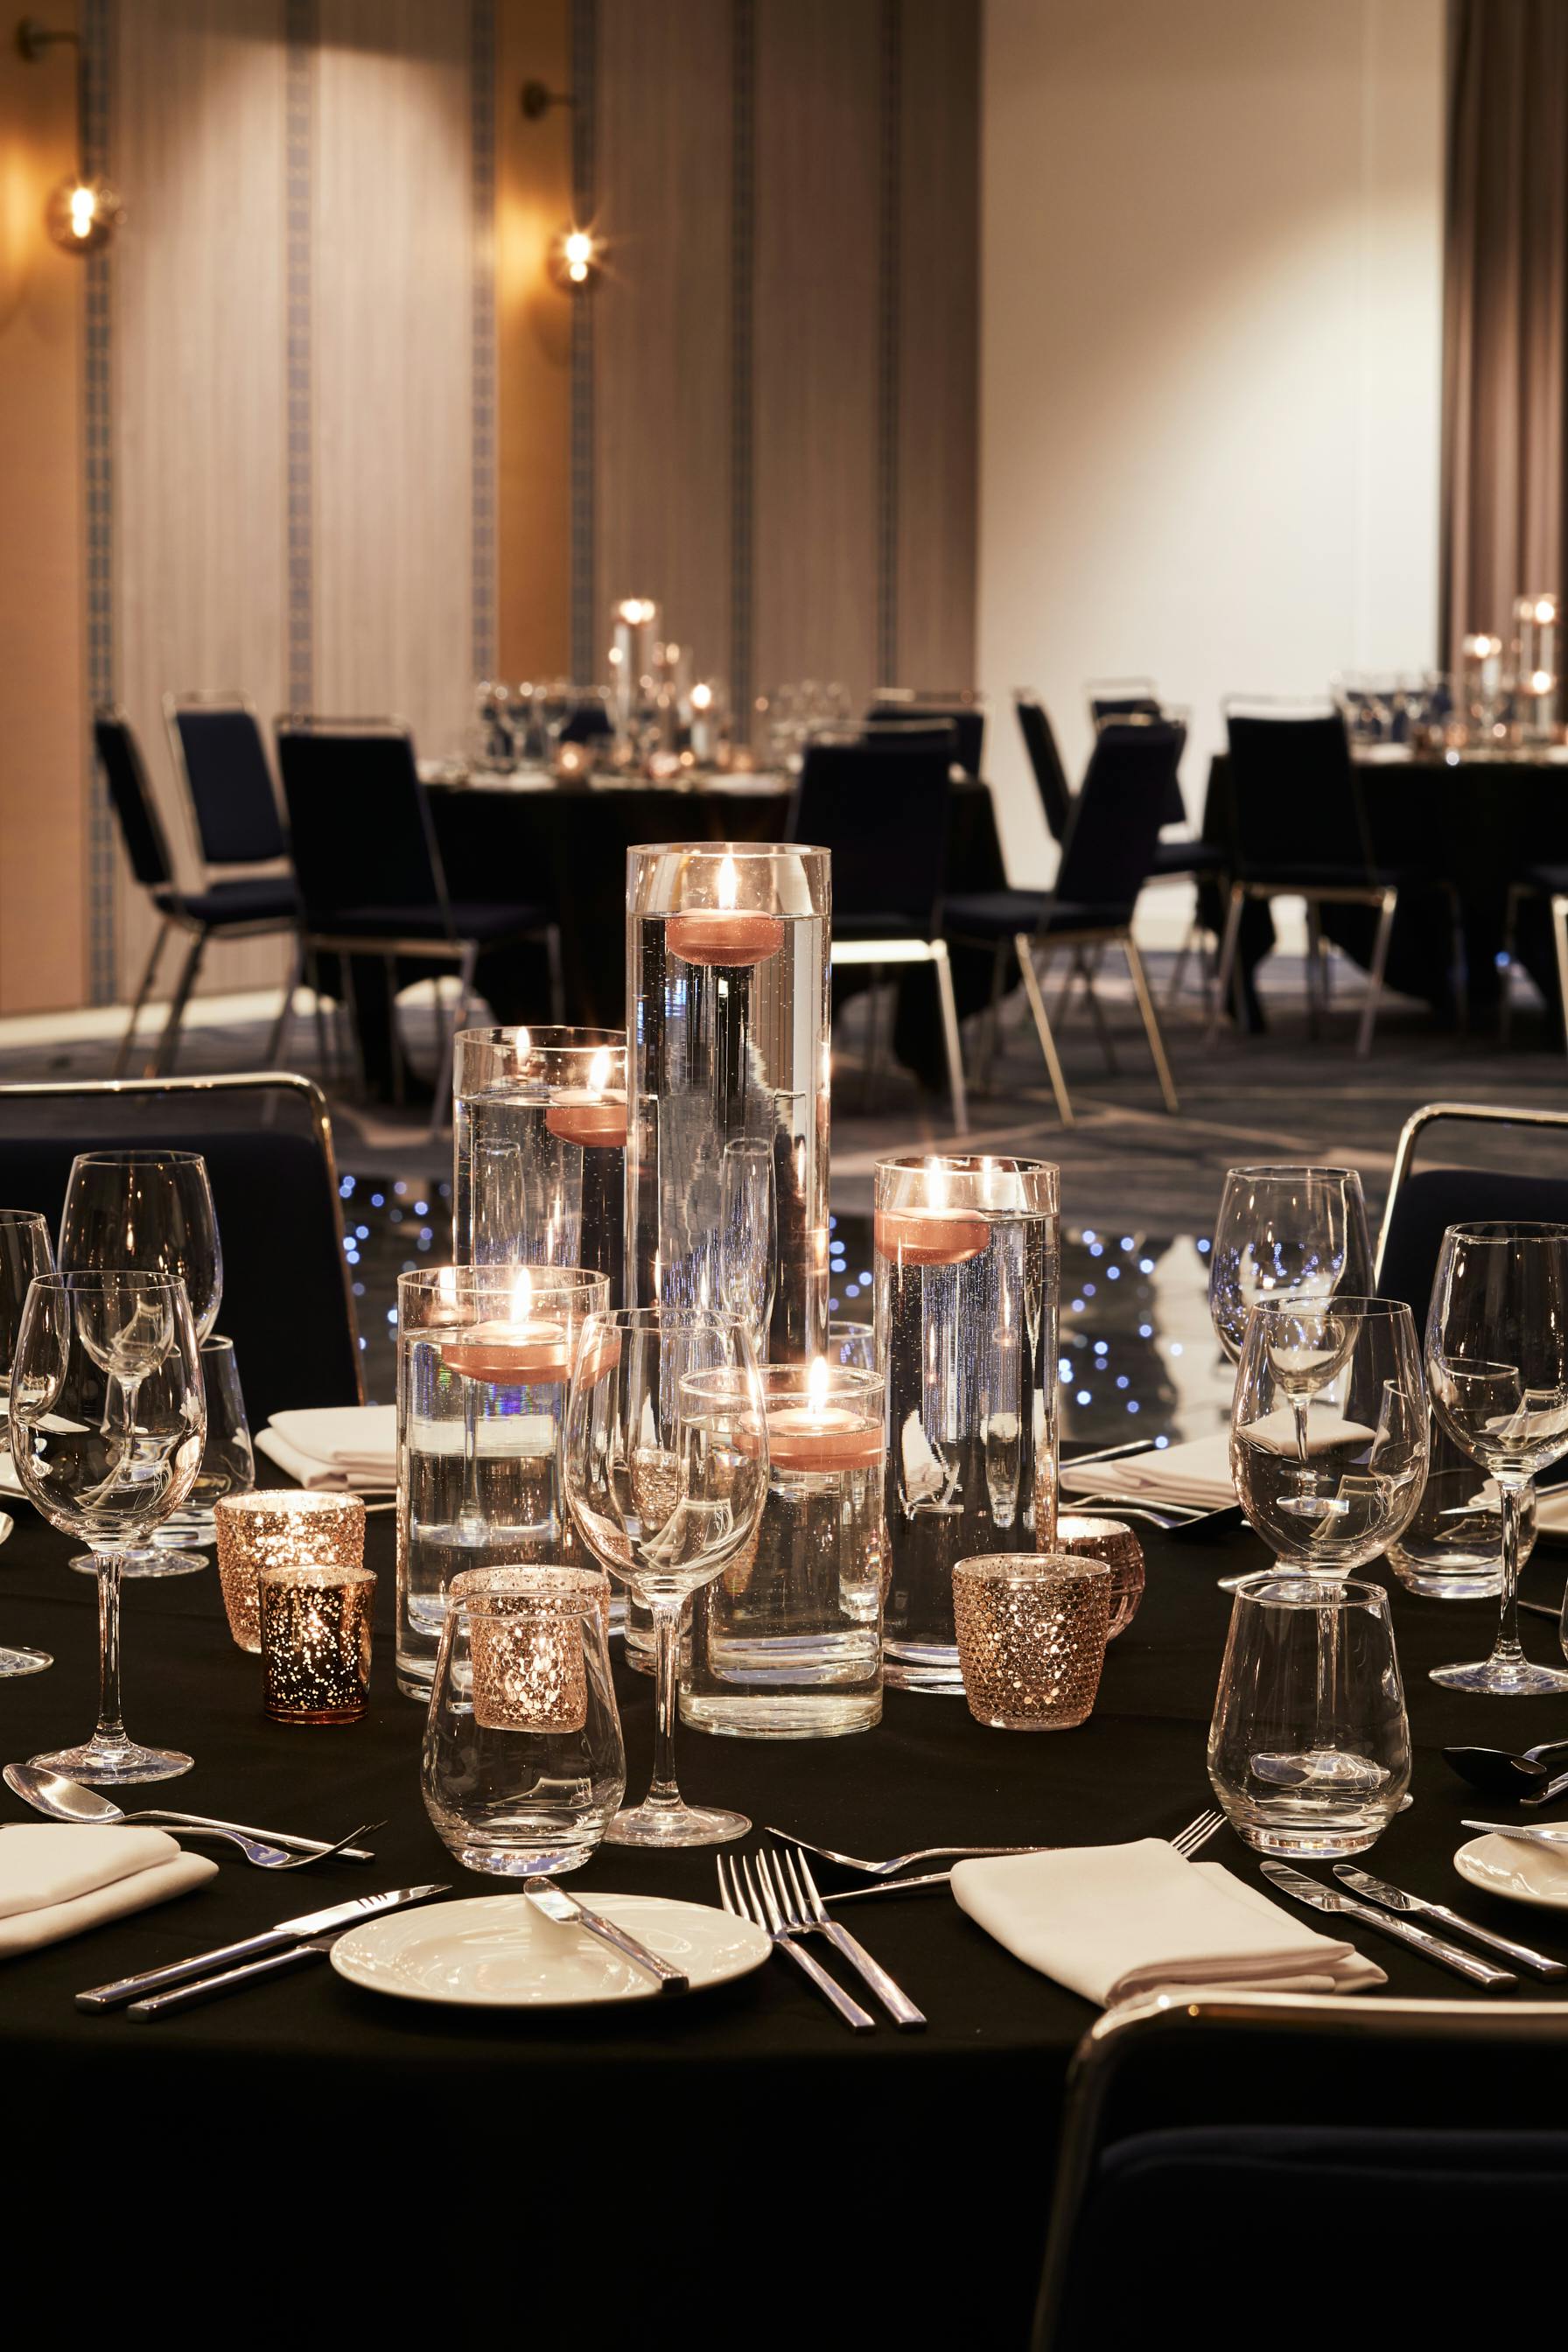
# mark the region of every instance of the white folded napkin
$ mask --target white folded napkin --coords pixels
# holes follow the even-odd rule
[[[1121,1459],[1061,1465],[1059,1482],[1063,1493],[1138,1500],[1166,1500],[1205,1510],[1225,1507],[1237,1500],[1229,1464],[1229,1431],[1222,1429],[1213,1434]]]
[[[0,1827],[0,1958],[24,1953],[194,1889],[216,1874],[217,1865],[209,1857],[184,1852],[173,1837],[160,1831],[107,1826],[37,1823]]]
[[[256,1447],[305,1487],[395,1487],[396,1484],[396,1407],[390,1405],[363,1407],[297,1409],[279,1412],[256,1436]]]
[[[952,1887],[961,1907],[1020,1959],[1087,1999],[1108,2007],[1166,1988],[1224,1987],[1234,1990],[1320,1992],[1359,1990],[1387,1981],[1384,1971],[1344,1941],[1319,1934],[1219,1864],[1188,1863],[1163,1840],[1146,1839],[1129,1843],[961,1862],[952,1870]]]

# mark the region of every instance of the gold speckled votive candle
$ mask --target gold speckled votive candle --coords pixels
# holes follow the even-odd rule
[[[353,1494],[293,1489],[258,1490],[218,1498],[215,1507],[219,1581],[232,1637],[240,1649],[254,1654],[261,1650],[258,1580],[263,1569],[272,1566],[331,1563],[348,1568],[363,1565],[365,1517],[363,1499]]]
[[[954,1614],[961,1671],[971,1714],[988,1727],[1030,1730],[1071,1727],[1082,1723],[1092,1710],[1104,1658],[1110,1614],[1110,1570],[1101,1561],[1073,1555],[1005,1554],[961,1559],[953,1569]]]
[[[289,1724],[334,1725],[356,1721],[365,1713],[371,1663],[374,1574],[362,1566],[320,1563],[265,1567],[259,1578],[259,1612],[266,1711],[272,1720]]]

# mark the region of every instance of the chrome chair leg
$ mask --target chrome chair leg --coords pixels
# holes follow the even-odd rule
[[[1560,1011],[1564,1025],[1564,1042],[1568,1045],[1568,898],[1553,895],[1551,903],[1560,993]]]
[[[400,1109],[405,1105],[406,1090],[406,1061],[397,1009],[396,959],[388,951],[382,956],[386,996],[388,1039],[394,1105]],[[436,1009],[437,1026],[441,1019],[437,995]]]
[[[318,1059],[323,1090],[330,1087],[336,1077],[337,1055],[335,1049],[335,1034],[330,1033],[321,986],[319,965],[314,950],[306,940],[304,947],[304,968],[306,981],[312,993]]]
[[[1179,1100],[1171,1076],[1152,992],[1149,988],[1141,953],[1130,931],[1121,935],[1121,941],[1166,1109],[1173,1114],[1179,1113]]]
[[[951,1095],[955,1135],[963,1136],[968,1132],[968,1115],[961,1042],[952,968],[945,940],[931,941],[932,959],[935,966],[943,1032],[944,1051]]]
[[[1397,904],[1397,890],[1392,888],[1384,891],[1382,897],[1373,960],[1369,974],[1369,988],[1360,1024],[1356,1050],[1359,1058],[1365,1058],[1370,1051],[1375,1018],[1382,990],[1391,932]]]
[[[1237,956],[1240,926],[1246,901],[1245,891],[1234,886],[1229,894],[1213,1007],[1206,1033],[1211,1043],[1217,1033],[1219,1022],[1227,1004],[1234,999],[1238,1024],[1242,1016]]]
[[[1194,942],[1198,938],[1198,928],[1194,918],[1186,929],[1175,959],[1166,989],[1165,1002],[1168,1009],[1174,1007],[1179,1001],[1187,965]]]
[[[133,1045],[138,1021],[153,985],[163,947],[173,924],[173,917],[163,916],[155,934],[151,950],[131,1012],[129,1021],[115,1058],[111,1075],[116,1080],[123,1076]]]
[[[204,928],[196,932],[185,960],[170,1011],[149,1076],[163,1076],[173,1073],[177,1054],[180,1028],[199,971],[208,937],[208,931]]]
[[[1028,934],[1019,933],[1014,942],[1023,977],[1025,989],[1058,1113],[1064,1128],[1077,1125],[1034,961],[1034,944]]]
[[[295,993],[302,977],[304,956],[303,939],[297,936],[279,1011],[269,1041],[266,1066],[275,1068],[279,1063],[290,1024]]]

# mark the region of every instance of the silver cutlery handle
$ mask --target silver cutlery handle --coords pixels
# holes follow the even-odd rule
[[[573,1922],[613,1949],[642,1971],[657,1979],[663,1992],[677,1993],[689,1991],[690,1982],[685,1973],[610,1919],[578,1902]]]
[[[294,1945],[241,1967],[203,1978],[133,2003],[127,2009],[127,2016],[142,2021],[153,2019],[238,1990],[265,1976],[289,1969],[302,1961],[322,1957],[320,1948],[310,1943]]]
[[[1568,1975],[1568,1964],[1552,1958],[1537,1950],[1480,1926],[1462,1916],[1445,1905],[1433,1903],[1426,1906],[1427,1914],[1447,1926],[1499,1952],[1542,1976],[1555,1978]]]
[[[1521,1800],[1521,1803],[1531,1806],[1540,1805],[1552,1801],[1568,1791],[1568,1772],[1563,1772],[1552,1779],[1541,1790],[1524,1797]]]
[[[1408,1944],[1430,1958],[1472,1982],[1488,1987],[1517,1982],[1514,1974],[1445,1942],[1405,1919],[1380,1913],[1366,1906],[1346,1902],[1339,1907],[1365,1925]]]
[[[215,1948],[158,1969],[146,1971],[78,1993],[75,2005],[86,2011],[101,2011],[126,2004],[147,1993],[206,1974],[229,1963],[237,1963],[298,1942],[296,1935],[272,1930],[226,1947]]]
[[[844,2021],[857,2032],[875,2031],[875,2019],[840,1987],[807,1950],[786,1936],[773,1938],[776,1948],[787,1954],[816,1989],[837,2011]]]
[[[263,1830],[218,1819],[163,1811],[139,1813],[138,1820],[149,1825],[166,1823],[190,1829],[205,1828],[244,1835],[277,1845],[292,1853],[321,1854],[334,1851],[331,1842]],[[336,1849],[336,1858],[356,1861],[370,1861],[375,1858],[370,1850],[344,1846]]]
[[[909,1890],[951,1884],[951,1871],[909,1877],[880,1880],[868,1886],[864,1886],[826,1895],[823,1899],[828,1905],[886,1895],[895,1895]]]
[[[925,2016],[902,1990],[891,1976],[840,1922],[829,1921],[826,1931],[833,1943],[874,1993],[896,2025],[904,2030],[922,2029],[928,2022]]]

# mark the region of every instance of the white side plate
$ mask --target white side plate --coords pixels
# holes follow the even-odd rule
[[[1453,1862],[1458,1874],[1468,1883],[1486,1891],[1539,1907],[1568,1912],[1568,1845],[1550,1848],[1521,1841],[1486,1834],[1468,1843],[1457,1852]]]
[[[537,1912],[525,1895],[511,1894],[459,1900],[371,1922],[340,1937],[330,1952],[332,1967],[356,1986],[402,1998],[469,2006],[563,2007],[647,2000],[660,1995],[659,1983],[582,1928],[555,1924]],[[687,1973],[693,1991],[727,1981],[760,1967],[770,1955],[770,1940],[762,1929],[721,1909],[662,1898],[593,1892],[583,1899]]]

